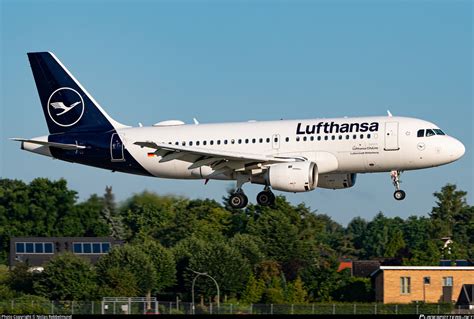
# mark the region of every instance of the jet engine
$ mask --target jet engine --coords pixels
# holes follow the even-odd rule
[[[335,189],[339,189],[348,188],[354,186],[356,181],[356,175],[354,172],[349,174],[326,174],[320,175],[318,181],[317,186],[321,188]]]
[[[302,161],[302,162],[283,163],[270,166],[264,174],[250,179],[252,183],[268,185],[277,190],[289,192],[304,192],[314,190],[318,182],[318,172],[317,165],[313,162]]]

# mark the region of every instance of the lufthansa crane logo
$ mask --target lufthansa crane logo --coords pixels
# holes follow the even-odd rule
[[[71,88],[66,87],[62,87],[54,91],[51,95],[48,100],[47,107],[49,116],[53,122],[60,126],[65,127],[69,127],[75,125],[82,117],[84,113],[84,102],[82,96],[75,90]]]

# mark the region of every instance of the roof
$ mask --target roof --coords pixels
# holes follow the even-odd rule
[[[377,274],[381,271],[386,270],[467,270],[474,271],[474,266],[380,266],[378,270],[373,271],[370,275],[371,277]]]
[[[344,261],[340,262],[337,272],[339,272],[345,269],[351,269],[352,267],[352,261]]]
[[[474,266],[381,266],[380,269],[383,270],[473,270],[474,272]]]

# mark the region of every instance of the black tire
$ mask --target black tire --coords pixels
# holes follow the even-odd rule
[[[393,195],[396,200],[402,200],[406,197],[406,193],[402,190],[398,190],[394,192],[394,195]]]
[[[229,204],[232,208],[237,209],[245,208],[248,203],[248,199],[246,195],[242,193],[235,193],[231,195],[229,199]]]
[[[275,195],[270,191],[263,191],[257,194],[257,203],[262,206],[270,206],[274,204],[275,202]]]

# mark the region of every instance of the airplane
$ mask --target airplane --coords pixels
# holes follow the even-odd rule
[[[236,209],[244,208],[249,202],[242,187],[245,183],[261,184],[264,189],[255,197],[258,204],[264,206],[273,206],[276,198],[271,189],[287,192],[307,192],[318,188],[343,189],[355,186],[357,173],[389,172],[395,189],[393,196],[397,200],[403,200],[407,194],[400,188],[400,174],[404,171],[434,167],[454,162],[464,155],[465,147],[459,140],[447,135],[435,124],[421,119],[394,116],[388,111],[388,116],[302,119],[304,120],[253,121],[234,123],[200,124],[196,119],[192,125],[176,120],[167,120],[148,126],[131,127],[113,120],[52,52],[46,52],[27,53],[50,134],[30,139],[12,138],[21,142],[21,149],[69,162],[92,166],[108,170],[154,177],[176,179],[229,180],[236,180],[236,190],[229,198],[229,205]]]

